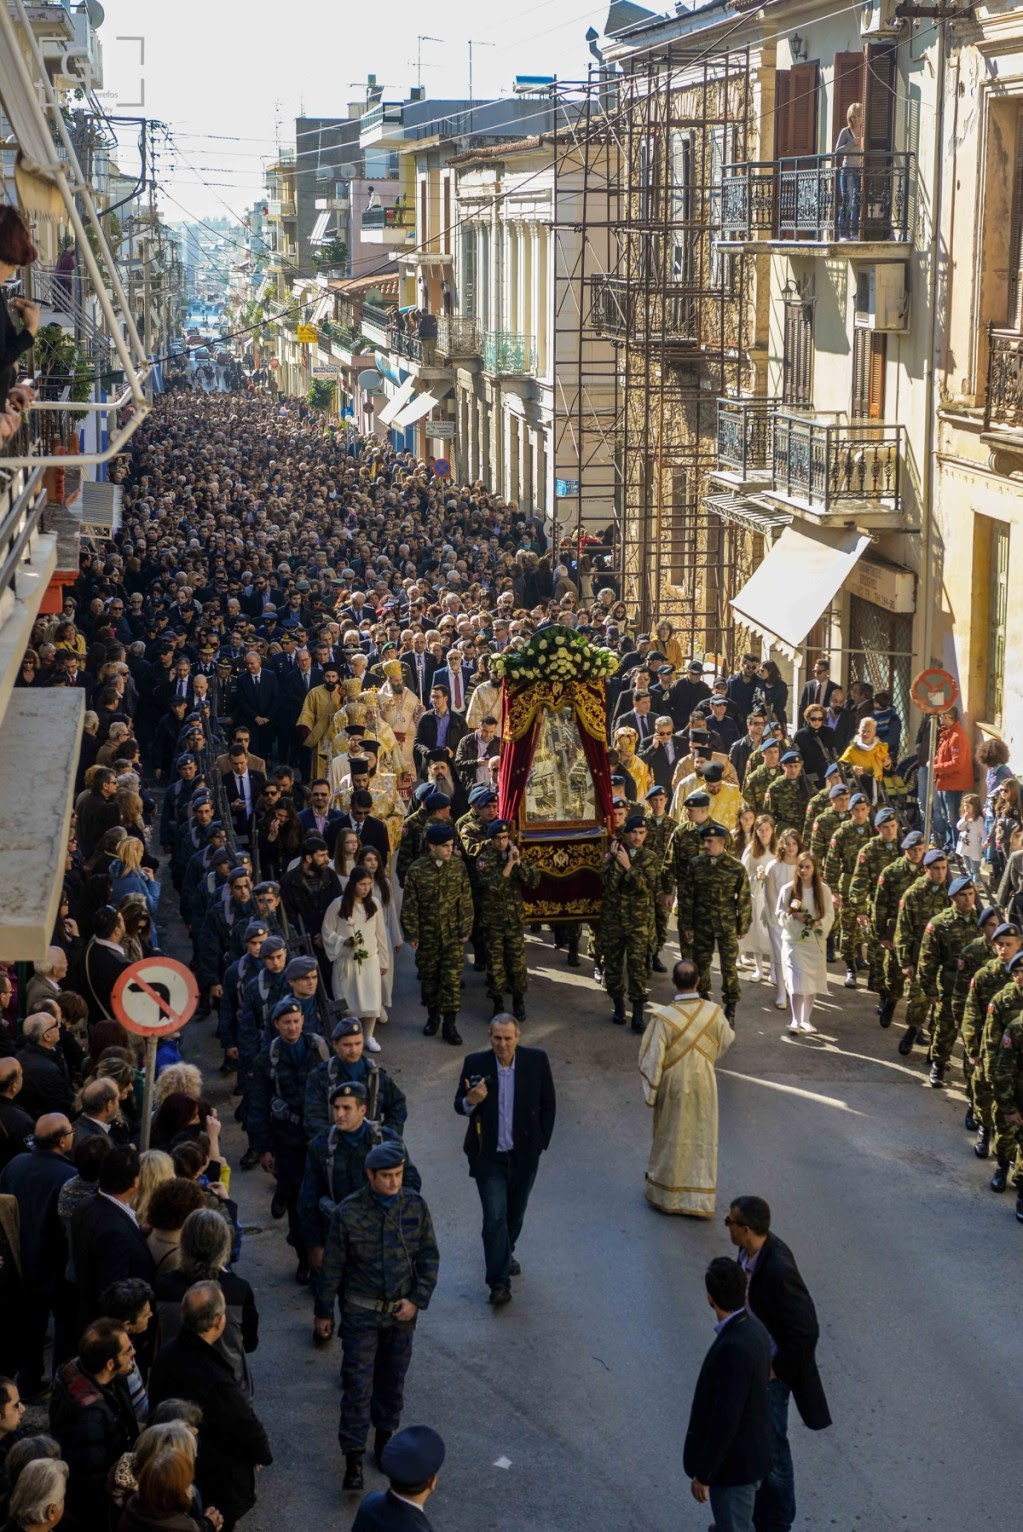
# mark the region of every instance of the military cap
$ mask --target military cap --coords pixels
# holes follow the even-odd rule
[[[728,706],[729,698],[725,695],[717,694],[712,696],[707,700],[710,707],[718,706]]]
[[[654,784],[645,794],[645,799],[648,801],[658,795],[667,796],[667,790],[662,786],[658,784]]]
[[[826,767],[824,775],[826,778],[840,773],[840,767],[838,763],[832,762]]]
[[[773,736],[769,736],[765,733],[761,742],[761,751],[765,754],[768,750],[777,749],[781,750],[781,741]]]
[[[895,819],[894,811],[888,807],[884,807],[877,811],[874,817],[874,826],[877,827],[884,823],[889,822]]]
[[[280,892],[280,883],[273,880],[264,880],[254,886],[254,893],[258,894],[270,892],[277,894]]]
[[[214,819],[209,822],[207,829],[210,835],[218,833],[224,833],[224,825],[219,819]]]
[[[286,950],[287,945],[285,940],[282,936],[275,934],[267,937],[261,944],[258,955],[262,959],[282,950]]]
[[[612,808],[627,808],[629,803],[628,799],[624,797],[615,797],[612,801]]]
[[[684,806],[689,807],[710,807],[710,795],[700,790],[697,790],[690,793],[684,800]]]
[[[952,881],[948,889],[949,897],[953,896],[975,887],[972,877],[965,875],[961,875]]]
[[[431,781],[424,781],[417,784],[413,792],[413,796],[417,802],[422,803],[435,790]]]
[[[289,981],[306,977],[317,971],[318,965],[316,959],[310,956],[300,955],[290,959],[285,970],[285,978]]]
[[[1018,923],[1007,921],[999,925],[993,933],[993,939],[997,939],[1006,936],[1015,936],[1017,937],[1021,935],[1021,929]]]
[[[625,777],[623,773],[619,771],[620,772],[612,772],[610,778],[612,785],[625,782]]]
[[[662,675],[666,675],[675,673],[675,667],[668,663],[658,666],[657,674]]]
[[[917,829],[906,834],[900,842],[900,849],[904,850],[911,849],[919,845],[923,842],[923,834]]]
[[[286,996],[276,1003],[271,1013],[271,1020],[275,1022],[282,1017],[296,1011],[302,1014],[302,1007],[300,1002],[295,996]]]
[[[992,917],[1000,918],[1000,911],[997,907],[991,906],[987,906],[980,911],[977,920],[978,928],[982,928]]]
[[[345,1082],[335,1086],[330,1093],[329,1102],[332,1106],[336,1099],[353,1099],[364,1102],[368,1102],[368,1094],[366,1086],[361,1082]]]
[[[368,1170],[385,1170],[397,1168],[405,1163],[406,1157],[404,1146],[400,1141],[389,1140],[375,1146],[366,1157],[365,1165]]]
[[[448,761],[449,755],[447,749],[436,748],[427,752],[427,759],[429,762]]]
[[[840,782],[833,785],[829,792],[829,799],[834,799],[842,795],[848,794],[849,790],[844,782]]]
[[[797,763],[801,764],[802,759],[798,751],[791,750],[784,753],[781,758],[781,764]]]
[[[336,1041],[342,1038],[352,1036],[363,1036],[362,1022],[356,1017],[341,1017],[336,1023],[331,1033],[331,1040]]]
[[[250,869],[243,865],[239,864],[231,868],[227,879],[231,883],[250,876]]]
[[[924,854],[923,861],[923,865],[926,869],[940,861],[947,861],[947,853],[942,849],[931,849]]]
[[[850,798],[850,809],[860,803],[867,803],[868,801],[862,793],[856,792]]]
[[[427,843],[431,845],[441,845],[453,840],[455,835],[454,827],[448,823],[441,822],[431,824],[427,827],[426,836]]]
[[[703,839],[708,839],[713,837],[728,838],[729,833],[725,826],[717,822],[710,820],[700,828],[700,833]]]
[[[704,666],[699,662],[694,660],[687,662],[686,669],[688,674],[698,674],[702,675],[704,672]]]
[[[471,806],[475,806],[481,799],[485,795],[492,791],[489,787],[483,784],[476,784],[468,794],[468,801]]]
[[[400,1484],[411,1485],[423,1485],[439,1472],[445,1457],[445,1445],[438,1433],[427,1426],[411,1426],[396,1432],[387,1443],[381,1454],[379,1465],[383,1473],[391,1480]]]
[[[511,828],[510,821],[498,818],[491,822],[487,828],[488,838],[494,839],[498,834],[505,833],[510,834]]]
[[[635,811],[628,815],[625,821],[624,828],[627,832],[642,828],[646,826],[646,820],[643,814]]]
[[[1012,975],[1023,962],[1023,949],[1012,957],[1005,966],[1006,971]]]
[[[425,799],[425,806],[428,813],[432,813],[451,806],[451,798],[445,793],[434,790]]]
[[[264,606],[262,613],[263,620],[276,620],[278,615],[276,607],[272,606]]]
[[[247,943],[258,938],[261,940],[266,938],[269,934],[269,930],[265,923],[260,921],[252,921],[247,925],[244,935],[244,941]]]
[[[203,788],[194,792],[189,800],[189,807],[192,808],[205,804],[209,804],[213,801],[208,790]]]
[[[195,755],[190,752],[184,752],[177,758],[176,765],[179,768],[191,764],[197,764]]]
[[[232,859],[231,854],[225,846],[216,850],[211,858],[211,866],[218,867],[230,865]]]
[[[711,762],[705,769],[703,775],[705,781],[714,782],[721,781],[723,776],[723,768],[721,764],[717,762]]]

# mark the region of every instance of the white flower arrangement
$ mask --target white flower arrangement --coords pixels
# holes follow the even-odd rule
[[[618,671],[619,657],[610,650],[592,643],[573,629],[556,625],[543,629],[526,642],[493,658],[490,671],[497,678],[506,680],[511,684],[527,684],[542,680],[571,681],[590,681],[607,679]]]

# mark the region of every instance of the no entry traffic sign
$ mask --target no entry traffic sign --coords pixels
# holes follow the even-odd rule
[[[126,1029],[144,1037],[156,1037],[177,1031],[192,1017],[198,1002],[198,986],[194,975],[183,963],[161,956],[153,956],[130,965],[119,977],[112,991],[112,1008],[116,1017]]]
[[[938,667],[932,667],[922,671],[914,678],[910,690],[912,699],[924,714],[941,714],[956,703],[959,696],[959,687],[954,677],[947,671]]]

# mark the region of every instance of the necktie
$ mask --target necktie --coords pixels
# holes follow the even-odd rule
[[[310,672],[306,670],[303,674],[304,689],[308,692],[310,684]]]
[[[462,679],[459,671],[451,671],[452,689],[452,702],[454,710],[460,711],[461,707],[461,691]]]
[[[825,700],[825,683],[821,682],[818,682],[817,691],[817,701],[818,705],[823,705]]]

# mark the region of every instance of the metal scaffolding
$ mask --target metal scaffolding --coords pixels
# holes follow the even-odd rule
[[[749,556],[740,539],[703,505],[708,475],[717,465],[717,399],[738,396],[753,389],[753,255],[718,248],[723,166],[754,156],[754,96],[748,48],[714,53],[663,43],[629,58],[621,75],[601,67],[584,86],[569,87],[579,98],[578,128],[556,159],[558,174],[571,173],[580,186],[574,200],[555,196],[559,241],[574,231],[573,263],[559,263],[555,271],[556,356],[575,356],[580,387],[558,391],[556,437],[577,452],[579,492],[574,518],[563,517],[559,532],[581,537],[599,527],[608,490],[599,475],[585,473],[600,443],[610,443],[617,567],[624,597],[644,627],[668,617],[687,651],[730,655],[733,625],[728,599]],[[593,340],[612,341],[612,377],[592,374]],[[593,393],[606,403],[603,412],[587,408]]]

